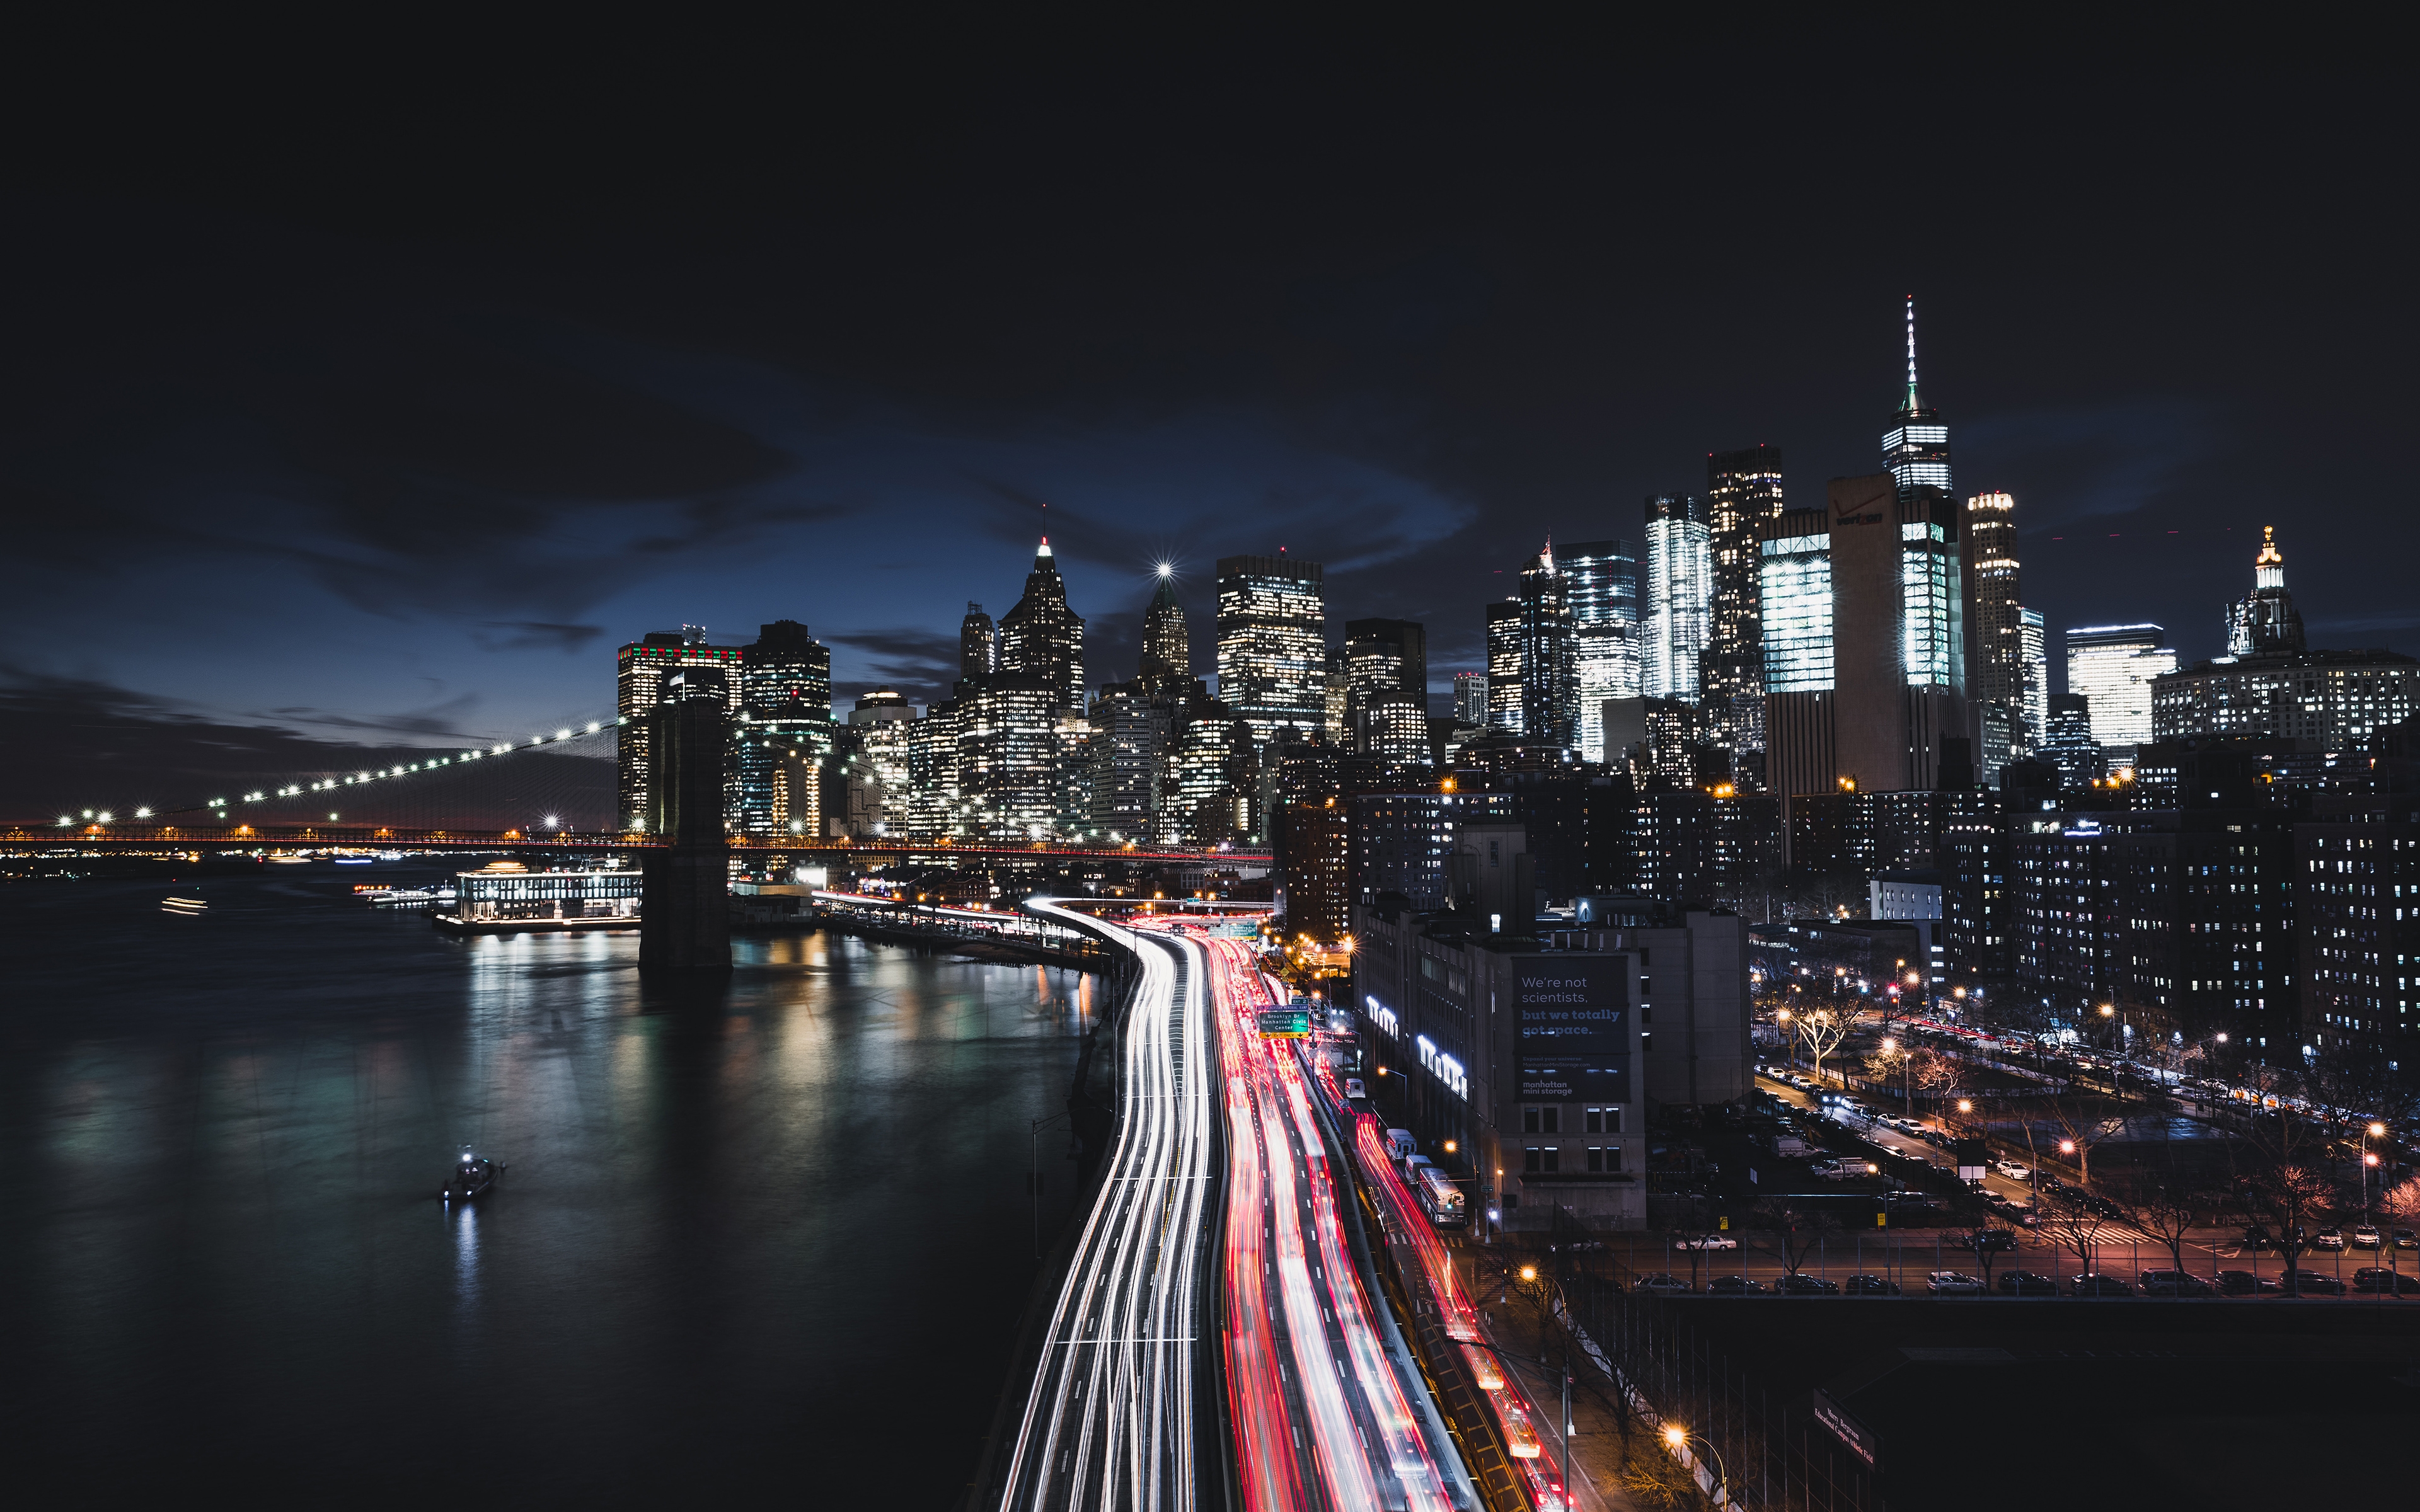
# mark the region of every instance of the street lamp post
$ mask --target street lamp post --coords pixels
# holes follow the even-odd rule
[[[2362,1141],[2363,1221],[2366,1225],[2370,1220],[2370,1169],[2380,1164],[2380,1158],[2368,1149],[2368,1141],[2372,1138],[2382,1138],[2386,1132],[2383,1122],[2372,1121],[2365,1129]]]
[[[1718,1506],[1729,1504],[1727,1472],[1718,1449],[1703,1435],[1690,1433],[1677,1425],[1666,1425],[1663,1434],[1668,1445],[1677,1452],[1692,1443],[1702,1444],[1714,1458],[1717,1473],[1717,1484],[1714,1500]]]
[[[1570,1396],[1572,1381],[1571,1338],[1574,1318],[1567,1301],[1562,1301],[1560,1321],[1562,1331],[1562,1358],[1560,1366],[1561,1408],[1559,1433],[1560,1451],[1560,1476],[1559,1492],[1566,1509],[1572,1505],[1570,1469],[1571,1439],[1573,1428]],[[1527,1287],[1538,1285],[1538,1271],[1535,1265],[1524,1264],[1518,1272],[1519,1278]],[[1494,1355],[1502,1356],[1505,1351],[1482,1341],[1471,1341]],[[1543,1329],[1541,1330],[1539,1365],[1544,1366]],[[1561,1292],[1559,1283],[1550,1283],[1559,1300]]]

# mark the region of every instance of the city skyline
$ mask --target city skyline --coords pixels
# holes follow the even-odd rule
[[[2053,642],[2076,625],[2162,623],[2187,662],[2225,647],[2203,584],[2237,579],[2263,524],[2287,523],[2311,643],[2412,649],[2415,622],[2393,572],[2410,530],[2384,489],[2403,393],[2385,325],[2329,317],[2335,294],[2376,276],[2362,196],[2328,195],[2256,229],[2271,276],[2251,290],[2174,246],[2246,243],[2228,205],[2266,191],[2297,202],[2363,162],[2365,134],[2342,131],[2320,175],[2263,154],[2180,153],[2232,165],[2222,194],[2193,177],[2145,187],[2110,134],[2154,151],[2187,117],[2138,87],[2013,138],[1987,119],[1936,122],[1925,149],[1942,195],[1919,241],[1878,247],[1819,234],[1858,193],[1810,164],[1877,138],[1882,102],[1798,110],[1807,84],[1780,62],[1720,127],[1638,158],[1628,125],[1668,118],[1651,91],[1573,92],[1536,132],[1495,91],[1436,98],[1377,73],[1279,101],[1242,146],[1278,167],[1238,179],[1224,138],[1185,131],[1132,157],[1203,80],[1180,81],[1109,160],[1059,150],[1090,139],[1092,86],[1002,116],[985,87],[946,93],[904,144],[799,148],[803,177],[763,173],[781,132],[717,133],[715,153],[668,176],[612,154],[613,177],[541,196],[491,134],[439,182],[375,153],[327,175],[312,142],[208,155],[163,182],[156,136],[21,168],[15,286],[41,293],[6,359],[20,393],[0,472],[32,563],[0,634],[0,724],[122,728],[132,750],[207,728],[264,747],[430,741],[583,714],[582,656],[685,621],[741,628],[796,617],[826,639],[838,689],[948,685],[962,601],[1010,602],[1004,564],[1044,533],[1060,548],[1095,684],[1126,667],[1163,560],[1199,599],[1220,555],[1286,549],[1326,563],[1331,616],[1423,622],[1437,673],[1480,665],[1481,616],[1541,540],[1635,540],[1640,498],[1701,494],[1706,454],[1772,445],[1797,497],[1863,471],[1905,394],[1907,298],[1918,303],[1921,396],[1955,431],[1959,495],[2013,495],[2026,597]],[[1756,181],[1776,237],[1634,236],[1633,207],[1700,232],[1734,222],[1732,163],[1764,162],[1784,136],[1808,150]],[[1602,150],[1645,176],[1610,199],[1562,193],[1576,161]],[[2062,228],[2082,213],[2097,227],[2089,258]]]

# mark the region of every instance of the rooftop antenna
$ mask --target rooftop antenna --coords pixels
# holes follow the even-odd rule
[[[1907,388],[1905,409],[1912,414],[1919,409],[1916,347],[1916,325],[1912,294],[1907,296],[1905,318],[1906,330]]]

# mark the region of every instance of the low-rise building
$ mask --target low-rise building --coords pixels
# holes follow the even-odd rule
[[[1752,1081],[1745,921],[1730,913],[1693,910],[1663,925],[1493,933],[1465,911],[1416,911],[1398,897],[1355,906],[1357,1022],[1382,1111],[1412,1131],[1450,1174],[1469,1180],[1478,1196],[1473,1208],[1503,1229],[1545,1229],[1559,1207],[1591,1228],[1636,1229],[1646,1226],[1644,1122],[1649,1103],[1719,1103],[1745,1096]]]

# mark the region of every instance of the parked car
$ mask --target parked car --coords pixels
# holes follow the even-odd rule
[[[2009,1180],[2023,1182],[2031,1178],[2031,1169],[2023,1164],[2009,1160],[1999,1160],[1993,1163],[1993,1168]]]
[[[1712,1278],[1706,1288],[1709,1295],[1731,1295],[1762,1294],[1766,1289],[1759,1281],[1740,1275],[1735,1274]]]
[[[2053,1277],[2024,1271],[2009,1271],[1997,1276],[1994,1286],[2004,1294],[2020,1296],[2028,1295],[2057,1295],[2057,1284]]]
[[[1964,1246],[1973,1248],[1979,1252],[1995,1252],[2013,1249],[2016,1244],[2016,1237],[2010,1229],[1982,1228],[1973,1231]]]
[[[2077,1297],[2133,1296],[2133,1288],[2120,1277],[2086,1273],[2071,1275],[2069,1284],[2070,1294]]]
[[[1940,1271],[1930,1273],[1928,1278],[1929,1289],[1935,1294],[1982,1295],[1985,1289],[1984,1284],[1978,1277],[1950,1271]]]
[[[2197,1275],[2170,1269],[2156,1269],[2142,1271],[2137,1278],[2142,1293],[2147,1296],[2189,1297],[2206,1297],[2215,1295],[2216,1289],[2211,1282]]]
[[[1738,1249],[1737,1241],[1727,1233],[1713,1233],[1683,1238],[1675,1243],[1675,1250],[1730,1251]]]
[[[2401,1250],[2420,1249],[2420,1236],[2415,1236],[2413,1229],[2397,1227],[2393,1231],[2392,1240],[2395,1248]]]
[[[2310,1238],[2309,1246],[2312,1250],[2330,1251],[2342,1251],[2347,1247],[2345,1234],[2339,1229],[2332,1227],[2323,1228]]]
[[[1686,1293],[1692,1290],[1689,1283],[1668,1273],[1658,1273],[1643,1277],[1636,1283],[1635,1289],[1641,1292],[1655,1293]]]
[[[2246,1227],[2242,1231],[2242,1246],[2256,1251],[2273,1248],[2274,1241],[2266,1228],[2257,1225]]]
[[[1901,1288],[1896,1283],[1885,1277],[1869,1273],[1859,1273],[1849,1276],[1843,1284],[1844,1292],[1851,1295],[1875,1295],[1895,1296],[1901,1295]]]
[[[2275,1293],[2281,1289],[2280,1283],[2274,1278],[2257,1275],[2254,1272],[2228,1270],[2218,1273],[2216,1287],[2221,1294],[2228,1296],[2250,1296]]]
[[[1774,1288],[1777,1292],[1790,1295],[1807,1295],[1838,1294],[1841,1289],[1839,1286],[1825,1279],[1794,1273],[1780,1278]]]
[[[2357,1249],[2376,1250],[2381,1247],[2381,1232],[2375,1226],[2365,1223],[2351,1228],[2349,1238],[2350,1246]]]
[[[2393,1295],[2420,1294],[2420,1276],[2405,1275],[2390,1269],[2374,1267],[2356,1270],[2353,1282],[2353,1290],[2368,1293]]]
[[[2292,1276],[2292,1292],[2302,1296],[2343,1296],[2347,1289],[2345,1283],[2336,1277],[2311,1270],[2297,1270]]]

